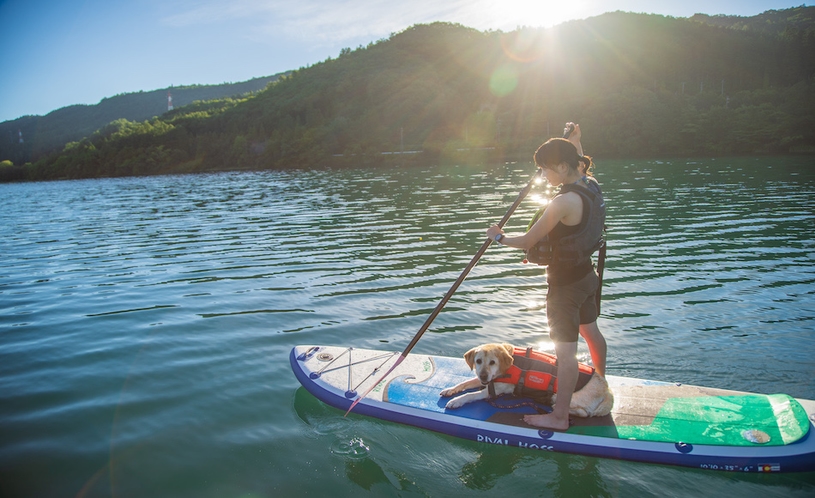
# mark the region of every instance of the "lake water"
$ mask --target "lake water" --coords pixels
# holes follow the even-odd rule
[[[486,227],[499,220],[534,171],[530,164],[508,165],[235,173],[0,185],[0,496],[100,497],[442,496],[507,494],[541,496],[815,496],[815,474],[743,475],[497,447],[341,412],[319,402],[300,387],[290,370],[287,355],[296,344],[334,344],[402,351],[481,244]],[[609,249],[600,326],[609,343],[608,373],[815,399],[815,160],[805,157],[601,162],[597,172],[608,203]],[[413,351],[454,357],[482,342],[505,341],[553,350],[545,327],[544,278],[539,267],[521,264],[516,250],[492,246]],[[546,192],[540,187],[508,223],[509,231],[520,231]],[[582,342],[578,354],[587,362],[589,353]]]

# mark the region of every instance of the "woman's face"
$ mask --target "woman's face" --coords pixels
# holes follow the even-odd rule
[[[544,168],[545,175],[548,183],[553,186],[557,186],[564,183],[565,173],[569,166],[564,163],[560,163],[562,164],[552,166],[550,165],[545,165]]]

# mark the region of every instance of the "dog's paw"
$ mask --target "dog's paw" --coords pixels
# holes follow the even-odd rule
[[[456,398],[451,400],[446,404],[446,408],[449,409],[455,409],[460,407],[464,404],[461,400],[461,398]]]
[[[454,388],[450,388],[443,390],[440,392],[440,396],[443,397],[449,397],[455,395],[458,391]]]

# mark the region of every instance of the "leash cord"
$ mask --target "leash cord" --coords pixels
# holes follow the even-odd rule
[[[540,414],[551,413],[552,409],[551,407],[543,405],[527,399],[526,400],[522,399],[514,403],[502,403],[510,399],[518,400],[519,399],[509,394],[501,394],[494,398],[490,398],[487,400],[490,405],[498,409],[511,409],[525,407],[530,407],[536,410]]]

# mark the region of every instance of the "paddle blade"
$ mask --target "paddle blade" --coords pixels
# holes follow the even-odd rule
[[[407,356],[403,353],[397,360],[391,368],[386,371],[384,375],[383,375],[378,379],[362,394],[357,397],[346,412],[344,416],[345,418],[350,413],[357,404],[360,401],[364,398],[383,380],[396,368],[397,368],[406,357]]]

